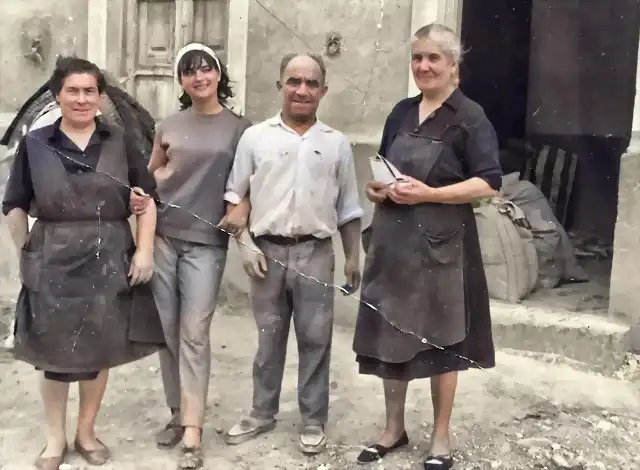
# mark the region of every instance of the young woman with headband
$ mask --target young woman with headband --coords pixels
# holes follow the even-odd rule
[[[251,124],[226,108],[228,99],[233,97],[228,73],[212,49],[201,44],[190,44],[179,51],[175,61],[175,75],[181,87],[180,111],[164,119],[158,127],[149,167],[156,179],[160,201],[155,246],[155,274],[152,280],[154,295],[159,309],[168,347],[160,355],[163,382],[167,404],[171,411],[171,421],[157,434],[157,445],[168,450],[183,441],[181,458],[178,468],[195,469],[202,467],[201,438],[210,374],[211,356],[209,331],[225,265],[229,238],[227,234],[205,221],[220,221],[227,214],[224,199],[225,185],[231,169],[237,144],[242,134]],[[135,213],[143,212],[149,199],[132,193],[132,206]]]

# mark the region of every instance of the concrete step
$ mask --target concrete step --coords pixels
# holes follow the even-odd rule
[[[588,365],[597,372],[609,374],[619,369],[624,361],[628,350],[629,326],[617,320],[586,313],[577,313],[569,311],[535,308],[492,301],[491,308],[494,337],[497,347],[551,354],[558,354]]]

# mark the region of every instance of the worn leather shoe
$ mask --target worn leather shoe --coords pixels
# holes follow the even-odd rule
[[[299,444],[302,452],[308,455],[312,455],[320,453],[326,446],[327,441],[323,426],[311,425],[304,426],[304,429],[300,436]]]
[[[60,466],[64,463],[68,453],[68,448],[65,444],[65,447],[61,455],[52,457],[42,457],[42,454],[46,451],[46,446],[34,463],[35,468],[38,470],[58,470]]]
[[[76,451],[85,461],[91,465],[96,466],[100,466],[105,464],[109,462],[111,458],[111,452],[107,446],[102,443],[99,439],[95,440],[103,447],[95,450],[88,450],[82,447],[80,443],[77,441],[74,442],[74,447]]]

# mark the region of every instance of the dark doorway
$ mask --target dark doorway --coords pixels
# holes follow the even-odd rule
[[[612,245],[616,216],[620,158],[629,144],[634,100],[640,13],[640,0],[463,0],[461,35],[466,52],[461,69],[461,88],[464,93],[482,106],[497,132],[501,148],[505,148],[508,139],[522,139],[538,149],[545,145],[576,155],[578,161],[564,222],[566,230],[574,230],[597,238],[607,245]]]
[[[629,144],[636,86],[638,44],[640,32],[640,0],[463,0],[461,36],[467,52],[461,67],[461,90],[482,106],[496,130],[503,150],[510,138],[527,142],[536,158],[524,154],[525,160],[531,158],[543,175],[532,179],[551,201],[554,192],[563,196],[562,217],[556,215],[570,236],[576,255],[589,274],[590,282],[534,293],[528,301],[565,308],[570,302],[573,310],[607,311],[614,234],[617,212],[620,159]],[[546,182],[552,183],[545,193]]]
[[[524,139],[526,129],[527,97],[529,82],[529,62],[531,35],[532,0],[463,0],[461,36],[466,53],[461,68],[461,90],[469,97],[481,105],[495,128],[502,148],[510,138]]]

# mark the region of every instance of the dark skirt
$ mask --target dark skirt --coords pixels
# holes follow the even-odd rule
[[[72,383],[82,381],[90,381],[94,380],[99,376],[99,372],[70,373],[63,373],[47,371],[44,371],[44,378],[48,380],[65,383]],[[36,370],[42,370],[40,369],[36,367]]]
[[[462,342],[440,349],[433,348],[419,352],[409,361],[402,363],[391,363],[382,361],[375,358],[357,355],[356,360],[359,365],[359,373],[365,375],[374,375],[384,379],[408,381],[433,377],[452,372],[464,371],[470,368],[488,369],[495,366],[495,352],[492,334],[488,291],[476,225],[467,223],[464,241],[464,282],[465,308],[467,313],[468,333]]]

